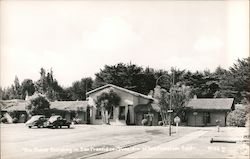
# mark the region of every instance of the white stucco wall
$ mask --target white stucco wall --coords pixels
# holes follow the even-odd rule
[[[109,87],[98,91],[97,91],[89,95],[88,100],[90,101],[89,105],[92,106],[93,106],[93,113],[91,121],[92,124],[102,124],[102,120],[100,119],[95,119],[96,111],[96,106],[94,101],[96,101],[97,97],[98,96],[105,92],[109,92],[111,89],[115,92],[120,96],[121,100],[118,106],[118,107],[114,108],[113,115],[113,119],[110,120],[110,124],[126,124],[128,110],[129,108],[130,116],[130,120],[131,124],[134,124],[135,122],[135,116],[134,107],[139,104],[146,104],[151,100],[140,97],[139,97],[127,92],[111,87]],[[119,106],[125,106],[125,120],[119,120],[119,110]]]

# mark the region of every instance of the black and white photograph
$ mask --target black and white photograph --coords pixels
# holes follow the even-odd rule
[[[0,159],[131,159],[180,158],[198,159],[202,158],[221,159],[250,159],[250,94],[249,11],[249,0],[32,0],[0,0],[0,135]]]

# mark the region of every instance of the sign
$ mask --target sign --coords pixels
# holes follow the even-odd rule
[[[174,119],[175,124],[176,123],[180,123],[181,120],[180,119],[177,115]]]

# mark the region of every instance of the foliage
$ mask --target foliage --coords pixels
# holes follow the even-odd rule
[[[161,89],[161,87],[160,86],[156,86],[154,90],[154,92],[153,96],[156,100],[156,103],[159,105],[160,109],[160,114],[162,118],[164,126],[165,125],[167,124],[167,109],[168,111],[170,107],[170,103],[169,94],[165,89]]]
[[[14,84],[13,84],[9,87],[5,88],[7,89],[2,89],[1,87],[1,97],[3,100],[10,99],[21,99],[21,87],[19,83],[18,77],[16,75],[15,77]]]
[[[168,92],[164,89],[160,89],[162,88],[160,86],[156,86],[156,87],[154,90],[154,97],[156,100],[156,104],[157,102],[160,107],[160,112],[163,122],[164,125],[166,125],[168,120],[167,117],[168,116],[167,111],[170,109],[172,109],[174,113],[174,116],[178,115],[180,116],[182,115],[186,105],[190,98],[190,88],[186,86],[182,85],[183,86],[177,85],[176,85],[171,88],[170,87],[170,92]]]
[[[74,124],[82,124],[84,122],[83,119],[79,118],[74,118],[73,120]]]
[[[19,80],[17,76],[15,76],[14,84],[13,88],[14,86],[13,90],[14,89],[13,93],[14,92],[15,99],[21,99],[21,86],[19,82]]]
[[[111,111],[113,107],[117,107],[118,106],[121,99],[113,90],[108,91],[110,92],[104,92],[100,95],[97,98],[97,99],[96,103],[98,107],[101,107],[102,111],[102,117],[105,123],[108,124],[109,124],[109,120],[111,113]]]
[[[36,82],[35,86],[37,91],[42,94],[45,94],[47,98],[51,101],[59,100],[63,100],[68,97],[67,96],[67,95],[63,88],[59,85],[56,79],[54,78],[52,69],[50,69],[50,72],[46,72],[44,68],[41,68],[40,73],[40,79]]]
[[[159,121],[158,124],[159,126],[163,126],[163,121]]]
[[[144,72],[142,67],[132,64],[127,64],[119,63],[116,65],[110,65],[112,66],[105,65],[104,69],[99,71],[100,72],[96,74],[96,78],[94,84],[94,88],[108,84],[106,83],[112,84],[129,89],[135,91],[142,93],[147,94],[149,91],[148,87],[144,87],[152,81],[147,81],[152,78],[152,70],[148,69],[148,70]],[[149,77],[147,80],[143,81],[145,77]],[[155,79],[152,79],[154,84]],[[146,83],[142,85],[141,82],[142,82]],[[152,82],[150,86],[152,87]],[[143,91],[147,91],[148,92],[143,92]]]
[[[7,123],[8,121],[6,117],[2,117],[1,119],[1,123]]]
[[[174,110],[174,116],[178,115],[182,115],[180,113],[184,111],[185,107],[189,101],[191,97],[190,94],[191,90],[190,87],[184,85],[180,86],[181,85],[176,85],[172,87],[170,91],[171,97],[171,102],[172,108],[170,108]]]
[[[230,97],[235,98],[236,103],[242,103],[244,99],[245,100],[250,101],[250,57],[240,60],[239,58],[236,63],[231,67],[230,67],[229,71],[227,71],[221,75],[220,74],[221,78],[219,86],[220,88],[218,92],[216,92],[215,97]]]
[[[50,108],[50,104],[46,97],[40,94],[36,94],[32,96],[30,100],[28,105],[26,107],[27,110],[30,115],[44,115],[49,112],[48,111]]]
[[[245,126],[247,118],[247,109],[244,109],[240,108],[242,109],[237,109],[229,113],[227,117],[227,125],[232,126],[237,126],[241,127]]]
[[[86,92],[93,89],[108,83],[123,87],[143,94],[148,94],[156,85],[156,81],[159,86],[169,92],[174,74],[174,82],[182,85],[189,86],[191,90],[190,95],[197,95],[198,98],[218,98],[223,97],[227,98],[230,97],[235,99],[235,103],[244,103],[250,101],[250,57],[242,59],[238,59],[229,69],[225,69],[219,66],[218,66],[214,72],[210,72],[209,70],[191,72],[187,70],[181,70],[173,68],[168,71],[162,69],[156,70],[149,67],[145,68],[129,63],[130,64],[119,63],[115,65],[106,65],[97,73],[94,81],[90,78],[82,78],[81,80],[73,82],[72,86],[65,88],[61,87],[54,77],[52,69],[48,72],[43,68],[41,68],[39,80],[34,82],[30,79],[25,79],[20,86],[17,76],[15,78],[14,82],[10,87],[4,88],[0,88],[0,95],[2,100],[15,99],[24,99],[27,93],[31,95],[36,91],[45,95],[50,101],[59,100],[86,100],[85,96]]]
[[[33,81],[30,79],[24,79],[21,85],[22,99],[25,99],[26,95],[30,96],[34,94],[35,90],[35,87]]]
[[[86,100],[86,93],[90,90],[92,89],[93,80],[89,77],[87,78],[83,78],[79,81],[75,81],[69,89],[69,90],[71,97],[72,100]]]
[[[143,126],[149,125],[148,124],[148,120],[146,119],[144,119],[141,121]]]

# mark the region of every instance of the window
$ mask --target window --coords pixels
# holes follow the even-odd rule
[[[119,109],[119,120],[125,120],[125,106],[120,106]]]
[[[210,113],[208,112],[204,112],[203,115],[203,122],[204,124],[209,123],[210,123]]]
[[[102,114],[101,109],[99,106],[96,110],[96,114],[95,118],[97,119],[101,119],[102,118]]]

